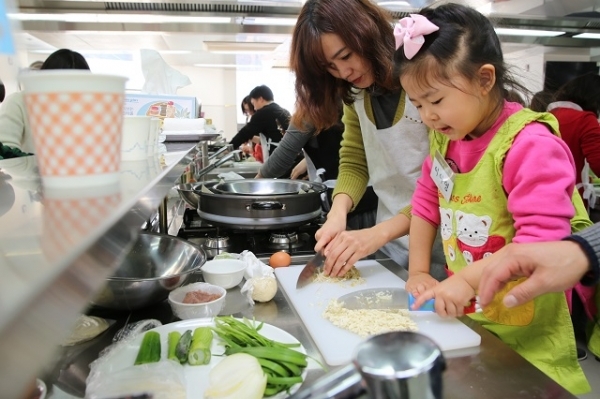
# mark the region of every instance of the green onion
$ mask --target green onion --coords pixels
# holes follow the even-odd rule
[[[138,365],[157,362],[160,361],[161,353],[161,349],[160,334],[155,331],[149,331],[145,333],[143,338],[134,364]]]
[[[213,338],[213,333],[211,328],[207,327],[199,327],[194,331],[188,355],[188,363],[191,365],[205,365],[209,363],[211,358],[211,346]]]

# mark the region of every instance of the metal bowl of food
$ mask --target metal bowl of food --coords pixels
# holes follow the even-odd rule
[[[141,233],[138,239],[112,277],[108,278],[105,286],[92,302],[93,305],[116,310],[133,310],[145,307],[164,301],[172,290],[184,284],[192,273],[200,271],[200,267],[206,262],[206,255],[203,250],[180,238],[163,234]]]

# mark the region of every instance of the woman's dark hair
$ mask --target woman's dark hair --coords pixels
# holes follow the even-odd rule
[[[42,70],[59,69],[74,69],[89,70],[90,68],[87,62],[83,56],[79,53],[68,49],[59,49],[53,53],[45,60],[40,69]]]
[[[353,103],[353,95],[357,90],[351,83],[334,77],[327,70],[328,63],[322,50],[321,39],[322,34],[337,34],[352,52],[370,64],[375,81],[374,85],[389,90],[400,89],[399,81],[393,77],[393,65],[394,43],[392,17],[387,11],[379,7],[370,0],[308,0],[302,8],[293,32],[290,53],[290,69],[295,73],[296,107],[292,120],[296,126],[303,127],[307,123],[315,127],[318,132],[338,123],[338,106],[340,97],[346,105]]]
[[[600,113],[600,76],[595,73],[588,73],[574,78],[566,83],[558,89],[554,96],[554,101],[570,101],[580,106],[583,110],[595,113],[598,117]]]
[[[425,42],[414,58],[407,60],[402,46],[395,52],[395,57],[398,75],[402,76],[408,74],[426,87],[431,80],[438,80],[449,83],[453,75],[457,73],[470,80],[475,79],[481,66],[491,64],[495,69],[496,78],[493,93],[499,100],[506,97],[511,89],[524,93],[530,92],[519,83],[509,74],[507,66],[504,61],[500,41],[490,20],[478,11],[470,7],[454,3],[447,3],[434,8],[426,7],[418,13],[428,18],[431,22],[439,27],[438,31],[424,36]]]
[[[548,106],[552,101],[553,94],[547,91],[539,91],[534,94],[531,99],[529,107],[532,110],[538,112],[546,112]]]
[[[255,112],[254,106],[253,106],[251,101],[251,97],[249,95],[245,97],[244,98],[241,103],[241,109],[243,114],[246,114],[246,110],[244,106],[245,105],[247,105],[249,110],[252,114]]]

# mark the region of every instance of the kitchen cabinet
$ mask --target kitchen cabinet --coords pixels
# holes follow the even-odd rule
[[[196,148],[191,142],[186,150],[153,156],[143,161],[121,162],[120,185],[63,190],[59,192],[43,192],[38,175],[34,156],[0,161],[0,370],[0,385],[3,398],[19,398],[27,387],[51,360],[60,341],[68,334],[73,323],[117,266],[135,240],[143,225],[155,211],[195,155]]]

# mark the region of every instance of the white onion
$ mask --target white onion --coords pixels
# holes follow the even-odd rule
[[[252,399],[262,399],[265,391],[267,381],[267,377],[256,358],[247,354],[239,353],[228,356],[214,367],[210,372],[209,377],[209,385],[204,394],[205,399],[235,399],[239,398]]]

